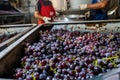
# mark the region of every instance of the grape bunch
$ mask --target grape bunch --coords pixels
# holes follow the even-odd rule
[[[71,32],[71,31],[61,29],[57,30],[58,29],[51,31],[45,30],[47,31],[40,31],[39,34],[39,41],[31,44],[32,43],[27,43],[25,49],[25,56],[21,59],[21,63],[22,67],[16,69],[16,73],[14,75],[15,78],[19,80],[65,80],[89,80],[89,79],[101,74],[109,71],[115,68],[116,68],[120,67],[120,34],[118,33],[110,33],[104,34],[96,32],[90,33],[82,33],[78,31]]]

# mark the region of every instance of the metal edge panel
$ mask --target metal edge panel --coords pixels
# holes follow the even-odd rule
[[[44,30],[49,27],[46,26],[60,25],[67,24],[84,24],[91,23],[95,24],[97,22],[98,23],[102,23],[105,21],[96,22],[98,21],[93,21],[87,22],[88,21],[84,22],[71,22],[67,23],[69,22],[63,23],[65,22],[54,23],[56,22],[52,23],[44,24],[39,25],[27,33],[18,40],[9,46],[4,50],[1,52],[0,59],[0,63],[1,65],[2,63],[4,68],[4,63],[6,65],[8,65],[4,62],[6,61],[5,57],[9,56],[8,55],[14,54],[14,55],[19,53],[16,53],[21,49],[18,48],[22,46],[20,45],[24,45],[27,41],[31,41],[35,38],[34,37],[38,36],[35,34],[35,32],[40,30],[40,28],[44,29]],[[120,20],[118,21],[110,21],[110,23],[116,23],[118,22],[119,24]],[[46,27],[41,27],[44,25]],[[4,61],[1,63],[2,59]],[[105,22],[109,23],[108,21]],[[1,68],[2,65],[0,66]],[[31,36],[31,40],[30,38]],[[18,51],[16,52],[14,51]]]
[[[11,28],[18,27],[22,28],[23,26],[25,27],[29,27],[31,28],[27,29],[20,33],[9,39],[0,44],[0,51],[1,51],[15,41],[23,35],[35,27],[33,26],[36,26],[36,24],[27,24],[23,25],[5,25],[7,26],[3,25],[3,27],[7,28],[10,27]]]
[[[6,48],[2,51],[0,53],[0,78],[10,78],[5,76],[12,76],[11,73],[13,73],[13,68],[21,63],[18,63],[20,59],[23,54],[22,54],[24,50],[23,51],[23,47],[25,43],[25,42],[29,42],[24,40],[26,39],[27,40],[33,41],[29,39],[28,36],[29,36],[33,33],[34,34],[33,32],[37,30],[37,29],[41,27],[34,27],[33,29],[28,32],[20,38],[17,40],[12,44]],[[31,37],[34,39],[33,37],[36,37],[36,34]],[[17,63],[19,64],[16,64]]]
[[[31,26],[32,27],[38,25],[36,24],[18,24],[14,25],[0,25],[0,28],[9,28],[22,27],[30,27]]]
[[[103,75],[103,79],[108,78],[106,77],[112,76],[116,74],[120,74],[120,68],[116,69],[114,69],[108,73],[106,73]],[[119,75],[119,77],[120,77],[120,76]]]
[[[0,53],[0,60],[8,53],[14,48],[18,45],[26,38],[37,29],[40,27],[35,27],[35,28],[31,30],[31,31],[27,33],[19,39],[12,44],[2,51]]]
[[[68,21],[60,22],[56,22],[44,23],[47,25],[51,25],[49,24],[55,25],[68,24],[82,24],[95,23],[111,23],[115,22],[113,23],[120,22],[120,19],[114,19],[112,20],[93,20],[89,21],[91,20],[85,21]]]

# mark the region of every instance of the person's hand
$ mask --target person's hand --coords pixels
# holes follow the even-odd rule
[[[82,10],[87,9],[87,4],[80,4],[80,10]]]
[[[51,19],[52,18],[47,17],[43,17],[43,19],[45,23],[49,23]]]
[[[85,13],[86,17],[89,18],[90,16],[90,11],[89,11]]]
[[[56,16],[59,16],[60,15],[57,11],[55,12]]]
[[[113,15],[116,11],[118,8],[119,7],[117,7],[110,9],[107,13],[107,15]]]

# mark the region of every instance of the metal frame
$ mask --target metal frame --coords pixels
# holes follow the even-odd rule
[[[11,38],[10,38],[7,40],[1,43],[0,44],[0,51],[1,51],[7,47],[19,38],[27,32],[31,30],[31,28],[32,30],[35,25],[36,27],[36,24],[23,24],[21,25],[0,25],[0,29],[16,29],[14,28],[18,29],[16,28],[22,28],[27,27],[25,28],[27,29],[22,32],[18,34]]]
[[[56,22],[45,24],[38,25],[38,26],[33,28],[33,29],[17,40],[12,44],[2,51],[0,53],[0,78],[3,74],[4,75],[10,74],[11,71],[14,66],[14,63],[18,62],[19,59],[20,61],[20,56],[23,55],[23,50],[24,52],[23,46],[28,42],[32,43],[32,41],[33,43],[35,39],[37,39],[38,34],[39,36],[39,30],[51,30],[53,26],[58,25],[67,25],[76,24],[74,25],[78,24],[82,25],[83,24],[99,24],[104,23],[111,24],[115,25],[113,24],[118,24],[119,27],[120,23],[120,20],[109,20],[105,21],[101,20],[103,21],[85,21],[69,22]],[[108,27],[111,28],[111,27],[112,26]],[[7,73],[6,71],[7,69]]]

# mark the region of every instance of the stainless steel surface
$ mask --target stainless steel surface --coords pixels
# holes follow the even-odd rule
[[[81,15],[71,14],[73,15],[69,15],[65,16],[71,19],[73,19],[76,18],[74,19],[78,18],[82,18],[87,17],[85,15]]]
[[[112,19],[110,20],[94,20],[82,21],[75,21],[63,22],[54,22],[48,23],[45,25],[49,24],[50,26],[50,24],[53,25],[57,25],[70,24],[91,24],[89,23],[93,24],[104,23],[119,23],[120,21],[120,19]]]
[[[0,25],[9,24],[17,24],[20,23],[18,24],[23,23],[25,22],[24,17],[24,13],[20,10],[19,9],[14,7],[10,4],[10,0],[4,1],[5,0],[1,0],[0,3],[0,19],[1,17],[0,21]]]
[[[72,31],[79,30],[77,31],[86,32],[92,32],[96,31],[104,33],[114,32],[117,33],[115,32],[120,32],[120,20],[116,20],[111,21],[81,21],[71,22],[73,21],[69,22],[56,22],[40,25],[39,25],[27,33],[19,39],[17,40],[12,44],[5,49],[1,52],[0,53],[0,77],[4,75],[10,74],[10,71],[11,73],[14,66],[14,63],[18,62],[19,59],[20,61],[20,56],[22,55],[24,50],[23,46],[28,42],[34,42],[37,37],[40,34],[38,34],[40,30],[46,30],[61,29],[61,28],[66,29]]]
[[[119,77],[118,79],[113,79],[116,80],[120,80],[120,78],[119,74],[120,76],[120,68],[116,69],[115,69],[109,72],[110,73],[105,73],[103,76],[104,80],[108,80],[107,78],[111,79],[109,77],[115,76],[113,75],[118,75]],[[116,76],[116,77],[117,77],[118,76]],[[105,79],[105,78],[106,78],[107,79]]]
[[[73,21],[64,15],[61,16],[58,16],[54,18],[54,21],[57,22],[64,22]]]
[[[118,69],[114,69],[106,73],[101,74],[89,80],[120,80],[120,68],[116,68]]]
[[[0,78],[0,80],[17,80],[15,79],[8,79]]]
[[[54,20],[56,22],[62,22],[75,21],[84,21],[86,19],[86,15],[82,15],[74,14],[70,14],[66,15],[63,15],[55,17]]]
[[[33,27],[34,26],[37,24],[23,24],[21,25],[0,25],[0,31],[3,35],[0,36],[1,39],[3,36],[7,36],[5,37],[12,35],[10,34],[18,33],[16,35],[8,39],[1,43],[0,44],[0,51],[1,51],[12,43],[23,35],[27,32],[31,30]]]
[[[0,28],[15,28],[18,27],[16,28],[20,27],[18,28],[22,27],[20,28],[25,27],[35,26],[37,24],[17,24],[15,25],[0,25]]]

